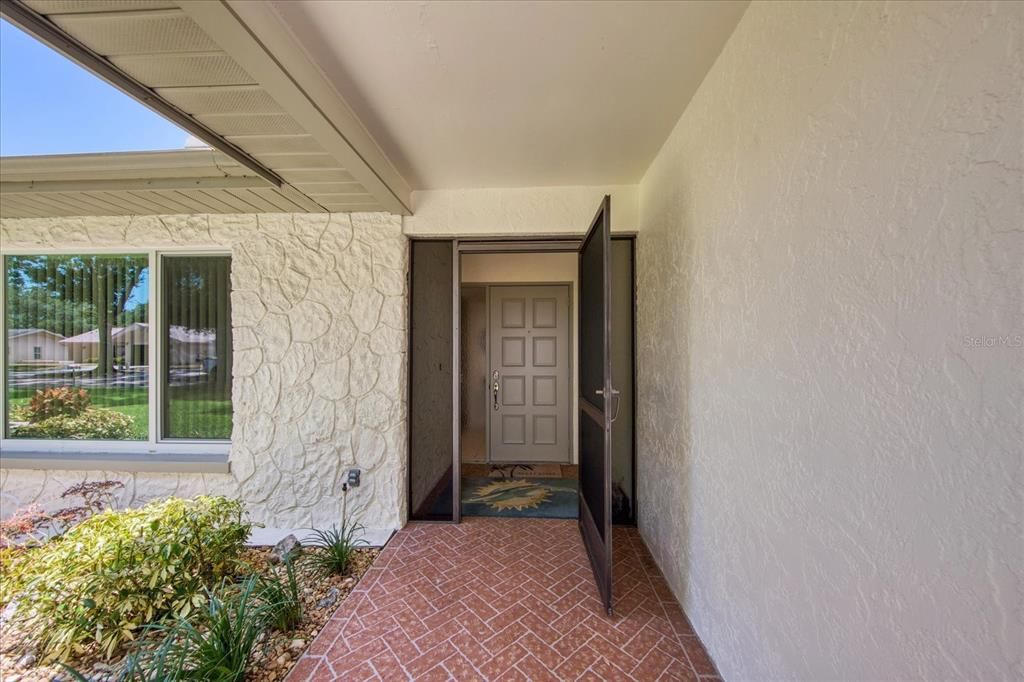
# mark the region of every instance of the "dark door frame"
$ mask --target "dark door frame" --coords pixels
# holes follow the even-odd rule
[[[462,238],[451,237],[409,236],[409,281],[411,286],[412,256],[412,241],[451,242],[453,251],[451,296],[453,328],[452,347],[452,412],[453,416],[452,441],[452,469],[453,509],[452,520],[434,521],[440,523],[461,523],[461,426],[460,422],[461,398],[460,384],[461,378],[460,348],[461,320],[461,253],[520,253],[579,252],[584,237],[575,235],[525,236],[505,236],[475,235]],[[631,241],[631,286],[632,292],[631,321],[633,342],[632,355],[632,381],[633,385],[632,416],[632,522],[627,525],[636,526],[639,512],[636,495],[636,422],[637,396],[636,379],[636,232],[614,232],[611,240]],[[411,307],[412,297],[410,290],[409,301],[410,311],[407,350],[407,367],[411,368],[413,360],[412,353]],[[407,406],[412,410],[411,371],[407,371],[408,378],[406,390]],[[411,475],[407,487],[410,517],[412,514],[412,484]],[[407,457],[411,457],[411,430],[407,428]],[[406,470],[412,474],[412,464],[410,460]]]

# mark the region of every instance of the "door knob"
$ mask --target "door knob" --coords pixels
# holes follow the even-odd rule
[[[493,408],[496,412],[499,408],[499,401],[498,399],[500,387],[500,375],[498,370],[494,370],[492,374],[492,386],[493,404]]]

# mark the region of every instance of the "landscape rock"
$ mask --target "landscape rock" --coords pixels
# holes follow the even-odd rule
[[[269,555],[268,559],[271,563],[276,564],[280,563],[292,557],[293,553],[297,553],[301,548],[301,544],[294,534],[290,534],[282,539],[274,546]]]
[[[323,609],[332,607],[337,603],[340,593],[339,589],[336,587],[332,587],[323,598],[321,598],[316,604],[317,609]]]
[[[4,608],[2,612],[0,612],[0,624],[6,623],[8,621],[13,617],[19,603],[18,599],[12,599]]]

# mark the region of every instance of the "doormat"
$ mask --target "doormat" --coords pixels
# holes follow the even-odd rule
[[[546,463],[538,464],[521,464],[491,465],[490,477],[501,479],[532,478],[561,478],[562,474],[562,468],[560,464]]]
[[[577,480],[571,479],[554,478],[508,479],[479,478],[464,478],[462,482],[462,513],[467,516],[523,517],[540,518],[578,518]]]

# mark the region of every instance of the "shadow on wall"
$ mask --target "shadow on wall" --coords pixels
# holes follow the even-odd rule
[[[687,268],[692,242],[687,244],[684,230],[662,225],[660,230],[668,233],[657,236],[641,234],[636,240],[637,260],[637,471],[638,526],[669,585],[676,588],[676,597],[684,608],[689,586],[688,572],[693,512],[691,406],[689,401],[690,371],[689,303],[692,275]],[[652,360],[672,356],[677,360],[672,366],[655,365]],[[671,537],[650,536],[666,529],[675,529]],[[683,505],[678,505],[680,489],[683,494]],[[687,254],[681,260],[673,254]],[[666,242],[672,242],[671,248],[664,248]]]

